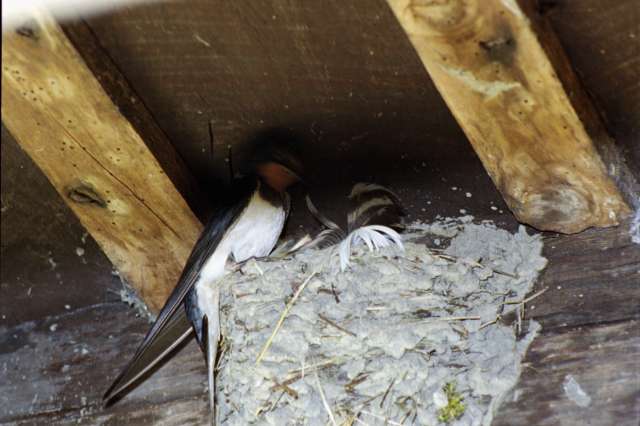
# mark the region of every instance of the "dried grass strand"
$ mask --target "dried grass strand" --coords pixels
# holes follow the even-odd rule
[[[316,371],[314,374],[318,390],[324,407],[328,415],[333,426],[338,426],[330,406],[327,400],[325,395],[318,375]]]
[[[482,263],[468,259],[462,258],[455,256],[442,253],[440,249],[432,249],[428,248],[428,250],[432,256],[445,260],[452,262],[461,262],[466,264],[472,266],[488,270],[496,274],[504,275],[513,279],[520,279],[519,275],[492,268],[482,264]]]
[[[311,280],[312,278],[316,276],[319,271],[315,270],[317,271],[312,272],[298,288],[292,298],[286,306],[277,323],[272,333],[258,356],[256,360],[256,365],[259,365],[270,347],[276,335],[280,329],[289,312],[297,300],[304,289]]]
[[[363,410],[359,412],[385,422],[385,424],[389,424],[395,426],[402,426],[402,424],[389,419],[386,417],[382,416]]]
[[[478,330],[480,330],[490,325],[497,323],[502,317],[520,309],[524,304],[530,301],[535,299],[546,292],[549,289],[546,286],[545,288],[524,299],[521,301],[508,301],[502,304],[505,305],[516,305],[514,308],[505,312],[500,315],[496,316],[496,318],[481,325]],[[518,326],[521,327],[520,320]],[[520,315],[517,316],[520,318]]]
[[[331,320],[321,314],[318,314],[318,317],[326,323],[343,332],[353,337],[358,337],[356,334],[350,331]]]

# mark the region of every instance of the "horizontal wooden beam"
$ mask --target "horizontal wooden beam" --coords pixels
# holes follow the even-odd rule
[[[441,94],[512,211],[520,221],[540,229],[571,233],[593,226],[615,226],[629,210],[605,168],[591,139],[557,73],[549,54],[563,55],[561,51],[549,52],[544,48],[531,22],[516,0],[432,0],[387,0]],[[576,80],[572,73],[564,76],[563,80]]]
[[[46,13],[39,13],[24,26],[11,33],[3,34],[2,59],[2,121],[20,145],[42,170],[125,279],[136,288],[153,311],[160,308],[175,283],[201,228],[200,223],[137,131],[122,115],[56,23]]]

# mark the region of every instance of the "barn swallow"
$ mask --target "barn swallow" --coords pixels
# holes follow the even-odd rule
[[[225,266],[228,260],[242,262],[255,257],[266,257],[273,249],[281,233],[289,212],[290,201],[285,189],[300,180],[301,164],[289,147],[281,143],[273,143],[258,151],[254,157],[253,173],[234,181],[229,199],[219,205],[194,246],[176,286],[132,359],[103,396],[108,405],[194,333],[205,356],[208,373],[210,413],[215,417],[215,389],[214,374],[218,344],[220,337],[219,310],[219,289],[216,283],[225,273]]]

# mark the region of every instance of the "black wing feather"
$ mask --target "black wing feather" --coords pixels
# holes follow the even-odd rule
[[[178,310],[169,320],[164,328],[159,331],[144,351],[135,356],[112,384],[103,397],[105,401],[106,405],[110,405],[124,390],[128,388],[144,376],[150,371],[176,348],[193,334],[193,330],[190,323],[183,310]]]
[[[234,187],[233,198],[221,204],[215,212],[196,243],[188,259],[178,282],[131,361],[106,392],[103,398],[107,402],[131,384],[169,353],[166,349],[173,344],[175,340],[188,333],[191,326],[187,320],[185,311],[181,308],[185,297],[195,284],[206,261],[214,252],[225,234],[246,207],[257,186],[257,180],[253,177],[249,177],[238,182]],[[172,342],[171,337],[175,338]]]

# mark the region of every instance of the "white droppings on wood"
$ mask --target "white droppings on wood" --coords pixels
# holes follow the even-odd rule
[[[575,378],[571,375],[567,375],[563,383],[563,388],[566,396],[577,405],[581,407],[588,407],[591,403],[591,398],[582,388]]]
[[[640,244],[640,206],[637,207],[634,217],[632,220],[629,232],[631,237],[631,241],[636,244]]]
[[[450,67],[441,66],[446,73],[451,76],[458,79],[471,89],[486,96],[488,100],[493,98],[506,92],[517,88],[521,88],[523,86],[518,82],[507,82],[499,80],[493,81],[480,80],[469,71]]]
[[[520,19],[527,20],[528,20],[526,16],[525,16],[517,3],[517,0],[502,0],[502,4],[515,16]]]
[[[211,47],[211,44],[196,33],[193,35],[195,40],[206,47]]]
[[[118,293],[121,300],[125,303],[134,308],[138,315],[139,316],[146,319],[150,322],[155,319],[155,315],[151,313],[151,312],[143,300],[139,296],[134,288],[130,286],[117,270],[112,270],[112,275],[119,277],[122,285],[122,287]]]
[[[47,258],[47,262],[49,263],[51,270],[55,270],[58,264],[54,260],[52,256],[50,256]]]

